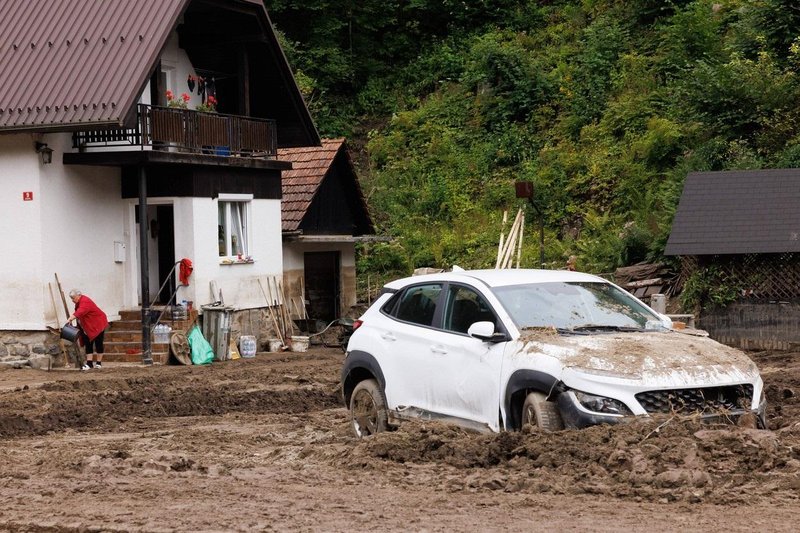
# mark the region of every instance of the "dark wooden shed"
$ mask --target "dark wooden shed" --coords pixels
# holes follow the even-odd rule
[[[720,341],[745,348],[788,349],[800,343],[800,169],[772,169],[691,173],[687,176],[665,253],[681,257],[684,290],[700,290],[702,297],[695,310],[699,315],[699,325]]]

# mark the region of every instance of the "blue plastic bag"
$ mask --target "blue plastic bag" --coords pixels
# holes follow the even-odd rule
[[[215,354],[209,342],[203,336],[198,326],[194,326],[187,337],[190,347],[192,364],[199,365],[209,364],[214,360]]]

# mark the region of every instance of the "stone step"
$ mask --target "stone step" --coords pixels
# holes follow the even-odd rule
[[[142,347],[140,342],[116,341],[104,341],[104,347],[105,353],[115,353],[124,354],[132,351],[141,352]],[[151,343],[151,351],[162,351],[169,352],[169,344],[165,343]]]
[[[135,321],[140,322],[142,317],[142,313],[141,309],[136,309],[132,310],[120,310],[119,313],[121,320],[119,321]],[[167,310],[161,318],[162,322],[167,322],[171,320],[171,314]],[[152,313],[160,312],[163,309],[160,307],[151,308]],[[196,310],[192,309],[192,313],[196,313]]]
[[[142,362],[142,357],[141,352],[133,353],[110,353],[106,352],[103,358],[103,362],[117,362],[138,363]],[[151,356],[154,363],[165,364],[169,363],[169,353],[162,351],[152,351]]]
[[[142,335],[142,331],[121,331],[107,330],[104,338],[106,344],[110,342],[118,342],[141,343]],[[152,344],[155,340],[155,336],[151,332],[150,338]],[[184,331],[182,330],[173,330],[171,331]]]

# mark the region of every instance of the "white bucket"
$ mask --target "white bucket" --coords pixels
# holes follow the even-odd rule
[[[239,348],[241,356],[245,358],[250,358],[255,357],[257,344],[256,341],[256,337],[251,335],[242,335],[239,340]]]
[[[269,339],[268,342],[268,348],[269,352],[280,352],[283,344],[281,340],[277,339]]]
[[[309,337],[305,336],[291,336],[291,348],[293,352],[306,352],[308,348],[309,344]]]

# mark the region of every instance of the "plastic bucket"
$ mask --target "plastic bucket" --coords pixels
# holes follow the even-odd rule
[[[309,344],[309,337],[305,336],[291,336],[291,348],[293,352],[306,352],[308,348]]]
[[[65,324],[61,329],[60,337],[71,342],[76,342],[78,338],[81,330],[77,327],[69,324]]]
[[[255,357],[256,353],[256,337],[251,335],[242,335],[239,340],[239,350],[242,357],[246,358],[250,358]]]
[[[268,344],[268,350],[273,353],[280,352],[283,344],[279,339],[269,339]]]

